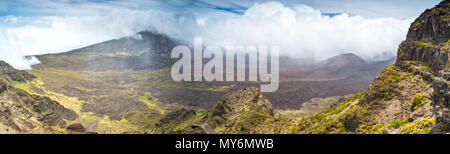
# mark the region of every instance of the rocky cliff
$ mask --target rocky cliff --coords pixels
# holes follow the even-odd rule
[[[17,70],[7,63],[3,61],[0,61],[0,79],[2,79],[5,83],[18,82],[22,82],[29,81],[35,78],[36,77],[30,74],[25,71],[21,70]]]

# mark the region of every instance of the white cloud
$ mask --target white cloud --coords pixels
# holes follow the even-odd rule
[[[142,30],[154,30],[172,37],[186,41],[191,42],[195,36],[202,36],[204,43],[224,45],[256,45],[263,44],[280,46],[281,53],[299,58],[312,58],[319,60],[327,58],[341,53],[352,52],[367,58],[372,58],[387,52],[395,54],[398,44],[404,39],[410,23],[413,19],[401,20],[390,18],[367,19],[360,16],[351,16],[344,14],[332,18],[321,15],[320,11],[305,5],[298,5],[290,8],[276,1],[252,5],[242,16],[223,11],[202,9],[196,11],[179,11],[164,4],[156,3],[154,9],[133,9],[125,7],[117,7],[110,4],[103,6],[98,6],[91,4],[76,8],[65,6],[69,10],[78,10],[73,14],[69,13],[63,16],[25,17],[8,16],[0,18],[0,59],[8,62],[17,68],[24,69],[30,68],[30,64],[37,61],[24,60],[23,55],[30,55],[62,52],[100,42],[129,35]],[[135,3],[126,3],[127,6],[135,6]]]
[[[256,45],[260,44],[280,46],[281,54],[285,54],[299,58],[312,58],[318,60],[322,60],[332,56],[348,52],[354,53],[368,59],[380,56],[385,52],[389,52],[395,55],[397,50],[398,44],[405,39],[407,31],[412,19],[404,20],[398,20],[391,18],[385,18],[369,19],[359,16],[350,16],[346,14],[333,17],[323,16],[320,11],[305,5],[298,5],[291,8],[277,2],[266,2],[268,3],[257,4],[249,8],[244,15],[237,18],[230,18],[225,20],[217,19],[206,20],[204,24],[197,34],[204,36],[204,42],[222,45]]]

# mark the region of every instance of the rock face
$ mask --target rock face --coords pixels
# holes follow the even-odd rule
[[[450,39],[450,15],[449,11],[450,9],[449,0],[444,0],[438,5],[432,9],[428,9],[423,13],[412,23],[408,32],[406,40],[399,45],[398,57],[398,61],[417,61],[427,63],[431,66],[434,71],[444,70],[445,71],[449,71],[448,58],[449,60],[448,54]]]
[[[58,126],[61,128],[66,128],[66,120],[75,120],[78,116],[75,112],[64,107],[57,102],[50,99],[46,97],[42,97],[34,95],[31,95],[24,91],[10,88],[0,94],[0,122],[20,132],[25,132],[29,131],[34,128],[44,126]]]
[[[1,79],[5,80],[3,81],[8,83],[11,82],[21,82],[30,81],[36,77],[30,74],[25,71],[19,70],[14,69],[12,66],[7,63],[3,61],[0,61],[0,79]]]
[[[69,125],[66,129],[66,131],[78,133],[82,133],[87,131],[86,130],[82,124],[78,123],[76,123]]]
[[[409,68],[405,64],[409,61],[417,61],[423,65],[431,67],[428,74],[426,70],[419,70],[409,69],[409,71],[416,72],[424,76],[426,81],[432,84],[433,91],[431,95],[434,115],[435,113],[437,125],[433,128],[433,132],[449,132],[450,128],[450,115],[449,106],[450,94],[448,90],[450,82],[450,71],[449,56],[450,50],[449,46],[450,42],[450,0],[445,0],[432,9],[428,9],[418,18],[412,23],[407,35],[407,39],[400,46],[398,54],[399,58],[396,65],[402,68]]]
[[[193,125],[193,128],[202,128],[197,130],[197,132],[212,133],[212,131],[207,127],[211,126],[215,133],[234,134],[257,134],[268,133],[272,134],[281,133],[291,133],[294,129],[287,118],[274,116],[274,112],[271,104],[258,88],[253,87],[249,87],[241,90],[235,91],[225,95],[219,102],[208,109],[205,118],[201,121],[207,124]]]
[[[450,16],[449,10],[450,6],[448,0],[444,0],[434,8],[425,10],[412,24],[408,32],[407,36],[406,41],[418,41],[429,42],[434,44],[438,44],[447,42],[450,37],[450,33],[449,24]]]
[[[51,126],[57,126],[61,128],[66,128],[66,120],[75,120],[78,116],[75,112],[66,108],[55,101],[48,98],[30,94],[22,90],[14,88],[5,83],[0,80],[0,123],[18,132],[26,132],[38,127]],[[17,81],[17,82],[30,80],[35,77],[23,71],[16,70],[4,62],[0,62],[0,78],[6,79],[10,79],[10,81]]]

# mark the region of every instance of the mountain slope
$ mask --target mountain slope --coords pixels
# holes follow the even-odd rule
[[[0,79],[7,83],[22,82],[30,81],[34,79],[36,77],[30,74],[25,71],[21,70],[17,70],[15,69],[10,65],[3,61],[0,61]]]
[[[311,79],[335,79],[344,78],[360,72],[361,71],[370,67],[368,63],[359,57],[351,53],[346,53],[348,54],[344,54],[333,57],[321,62],[314,67],[313,70],[306,73],[307,75],[302,78]]]
[[[6,63],[0,60],[0,76],[3,80],[0,80],[0,133],[13,133],[28,132],[34,129],[43,127],[52,126],[64,129],[68,125],[67,121],[75,120],[78,116],[75,112],[66,108],[57,102],[47,97],[42,97],[37,95],[33,95],[23,90],[15,88],[11,85],[33,79],[33,76],[24,71],[16,70]],[[4,78],[5,79],[10,82],[3,82]]]
[[[114,70],[120,71],[130,69],[134,70],[157,69],[164,67],[174,62],[175,60],[170,58],[171,49],[176,46],[176,42],[169,38],[163,35],[151,32],[144,31],[136,34],[132,37],[126,37],[96,44],[64,53],[41,55],[36,56],[42,63],[33,67],[35,68],[48,67],[66,69],[99,72],[99,71]]]

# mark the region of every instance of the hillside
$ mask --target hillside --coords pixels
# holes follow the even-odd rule
[[[423,14],[412,23],[405,41],[399,45],[397,61],[393,64],[387,67],[375,78],[369,88],[346,99],[342,99],[337,102],[313,115],[304,117],[284,118],[274,114],[270,103],[259,93],[258,89],[250,88],[228,94],[220,102],[209,109],[204,121],[212,127],[216,132],[223,133],[288,133],[311,134],[415,134],[442,133],[450,133],[450,116],[449,107],[450,95],[448,88],[450,78],[449,73],[450,31],[450,0],[444,0],[434,8],[426,10]]]
[[[13,68],[5,62],[0,61],[0,70],[2,79],[0,79],[0,133],[26,133],[38,128],[51,129],[46,132],[64,132],[65,128],[69,126],[69,121],[75,120],[78,116],[75,112],[64,107],[60,103],[49,98],[30,94],[23,90],[12,87],[13,84],[19,84],[35,78],[33,76],[24,71],[20,71]]]

